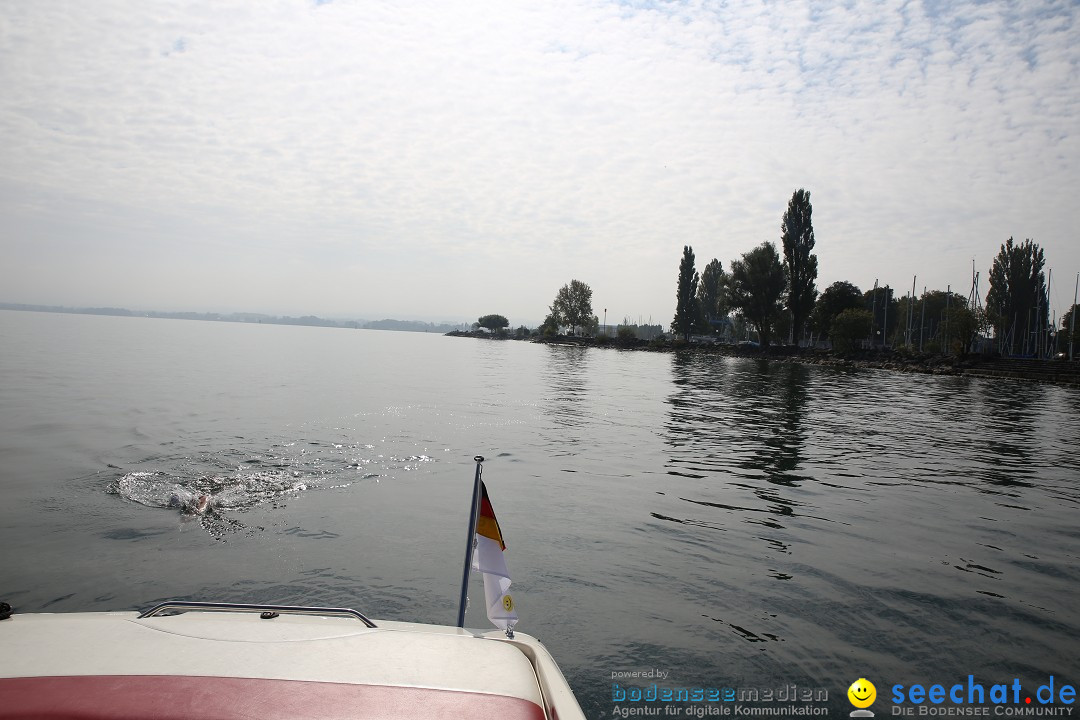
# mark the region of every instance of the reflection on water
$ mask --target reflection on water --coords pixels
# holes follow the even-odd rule
[[[1003,487],[1016,486],[1031,486],[1038,464],[1032,462],[1034,452],[1038,452],[1039,444],[1035,437],[1037,430],[1036,423],[1043,410],[1040,404],[1046,401],[1044,387],[1018,384],[1001,393],[982,393],[972,399],[974,406],[969,409],[967,418],[986,456],[994,458],[993,464],[982,469],[982,477],[990,484]]]
[[[685,549],[695,552],[696,588],[715,586],[699,622],[726,630],[731,638],[754,644],[784,642],[783,666],[766,670],[778,676],[822,677],[852,672],[853,658],[883,677],[909,678],[913,665],[932,667],[944,677],[976,671],[1033,674],[1035,667],[1002,649],[1037,642],[1046,667],[1077,668],[1072,651],[1080,623],[1070,597],[1080,579],[1074,513],[1080,494],[1075,444],[1048,442],[1048,438],[1078,424],[1069,390],[1031,385],[1008,386],[953,378],[922,378],[687,354],[674,356],[665,423],[666,470],[673,480],[658,496],[652,518],[683,527]],[[980,638],[993,632],[997,653],[989,653]],[[947,652],[936,639],[948,637]]]
[[[730,496],[725,492],[715,493],[712,483],[695,495],[681,499],[699,505],[760,514],[753,522],[776,528],[782,527],[780,518],[793,516],[802,503],[792,494],[783,492],[783,487],[797,487],[808,478],[799,472],[807,431],[804,426],[809,370],[801,365],[713,358],[694,354],[673,357],[674,386],[668,401],[671,407],[665,427],[668,445],[672,448],[667,465],[669,474],[695,480],[709,479],[711,473],[720,473],[731,486],[750,491],[758,502],[739,508],[721,500]],[[738,372],[733,370],[733,363],[743,363]]]
[[[587,399],[589,391],[590,349],[575,345],[546,345],[543,350],[547,352],[547,362],[544,367],[543,385],[547,388],[544,405],[545,412],[561,427],[575,427],[585,422],[587,416],[582,408],[582,403]],[[571,434],[563,437],[563,441],[569,443],[579,443],[581,438]]]
[[[451,623],[455,617],[462,528],[476,453],[490,457],[484,471],[509,543],[524,632],[539,636],[557,657],[590,717],[611,717],[611,672],[659,668],[675,686],[828,687],[831,717],[851,712],[843,690],[859,676],[879,685],[944,682],[972,674],[985,683],[1020,681],[1032,689],[1053,676],[1080,682],[1075,638],[1080,637],[1080,530],[1079,394],[1062,388],[714,357],[500,343],[393,333],[0,312],[0,327],[10,338],[0,362],[0,476],[6,497],[0,508],[2,599],[27,610],[132,609],[166,597],[357,606],[378,618]],[[130,472],[186,487],[258,476],[279,495],[260,503],[257,481],[248,506],[221,511],[263,531],[229,534],[227,543],[178,529],[177,514],[103,492]],[[74,336],[85,354],[63,353]]]

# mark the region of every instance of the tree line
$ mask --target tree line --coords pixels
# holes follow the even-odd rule
[[[899,299],[889,284],[864,291],[849,281],[836,281],[819,293],[816,283],[818,270],[810,193],[802,187],[793,193],[781,220],[780,249],[768,240],[731,261],[727,272],[715,257],[698,273],[693,248],[685,244],[679,267],[671,332],[685,342],[700,334],[746,337],[752,329],[762,349],[777,341],[803,345],[827,338],[835,349],[844,351],[863,346],[901,346],[933,352],[966,354],[980,338],[992,335],[1001,354],[1044,355],[1080,340],[1080,328],[1076,328],[1076,304],[1060,317],[1060,329],[1050,314],[1044,252],[1031,238],[1017,244],[1012,237],[1003,243],[990,268],[988,292],[984,308],[975,287],[967,297],[947,289],[907,293]],[[595,335],[600,323],[592,308],[592,289],[576,278],[559,290],[539,331],[550,336],[566,328],[573,334]],[[496,333],[510,324],[502,315],[482,316],[477,324]]]
[[[991,266],[985,308],[974,288],[968,298],[948,289],[911,293],[898,300],[888,285],[863,292],[850,281],[837,281],[819,293],[816,284],[818,268],[809,191],[795,190],[781,221],[782,258],[774,243],[767,241],[732,261],[726,274],[719,259],[712,259],[701,274],[696,271],[693,247],[685,245],[679,267],[672,332],[688,342],[692,334],[716,334],[744,323],[753,329],[763,349],[779,338],[801,345],[828,337],[835,349],[845,351],[860,346],[905,346],[913,349],[966,354],[981,336],[993,336],[1001,353],[1045,356],[1080,340],[1075,318],[1078,309],[1074,303],[1060,318],[1060,328],[1050,314],[1044,251],[1030,239],[1018,244],[1011,237],[1003,243]]]
[[[567,328],[575,335],[580,332],[587,335],[594,335],[599,327],[599,318],[594,315],[592,308],[592,289],[584,282],[574,279],[558,291],[546,318],[538,329],[539,333],[545,335],[556,335],[561,328]],[[510,325],[508,319],[502,315],[491,314],[480,317],[475,324],[476,328],[486,328],[490,333],[499,334]],[[517,329],[517,336],[527,337],[531,332],[523,326]]]
[[[785,333],[792,339],[801,339],[819,295],[815,283],[818,272],[817,256],[812,252],[816,243],[813,227],[810,193],[798,188],[791,197],[781,223],[782,259],[775,245],[768,240],[730,263],[730,272],[725,272],[720,261],[714,258],[707,264],[703,276],[695,271],[695,256],[691,245],[684,246],[678,279],[676,312],[672,324],[672,331],[687,342],[693,334],[714,332],[729,319],[728,312],[734,312],[754,329],[762,347],[768,347],[774,338]]]

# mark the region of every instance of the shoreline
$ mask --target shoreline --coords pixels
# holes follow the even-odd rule
[[[677,353],[682,352],[813,365],[861,369],[875,369],[918,374],[973,377],[997,380],[1012,380],[1080,388],[1080,361],[1010,358],[972,354],[963,358],[897,350],[863,350],[847,353],[787,346],[773,346],[764,351],[754,347],[719,344],[684,343],[680,341],[654,341],[562,336],[551,338],[517,338],[510,336],[493,336],[483,332],[453,331],[445,335],[493,341],[516,341],[547,345],[587,347],[632,351]]]

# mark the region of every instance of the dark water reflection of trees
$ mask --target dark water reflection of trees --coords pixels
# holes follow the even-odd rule
[[[543,369],[543,384],[550,390],[544,394],[545,401],[544,412],[557,424],[564,427],[580,426],[586,421],[587,415],[583,407],[590,391],[588,376],[590,365],[589,348],[577,346],[547,346],[548,357]],[[574,442],[574,437],[571,433],[566,438]]]
[[[922,383],[910,390],[904,402],[893,412],[907,412],[911,418],[895,415],[889,419],[894,426],[907,425],[905,436],[911,447],[919,449],[919,462],[911,468],[905,479],[917,482],[943,483],[973,486],[983,492],[1015,494],[1015,488],[1032,487],[1038,483],[1039,472],[1047,460],[1046,434],[1051,431],[1056,410],[1053,399],[1062,389],[1025,383],[975,381],[958,378],[944,378]]]
[[[669,407],[664,430],[667,453],[667,474],[686,478],[685,486],[679,491],[680,499],[692,504],[741,515],[746,522],[773,528],[782,527],[783,518],[799,515],[802,503],[790,490],[810,479],[803,472],[807,438],[807,401],[811,370],[802,365],[703,356],[687,354],[673,356],[673,389],[667,400]]]
[[[1031,486],[1035,469],[1034,453],[1039,446],[1037,424],[1045,409],[1046,389],[1038,385],[1019,384],[997,387],[988,383],[979,385],[971,417],[979,438],[979,455],[994,458],[995,462],[985,465],[981,474],[986,482],[1000,486]]]
[[[699,471],[726,470],[744,478],[762,478],[775,485],[793,486],[807,478],[799,472],[807,436],[806,407],[810,377],[808,368],[799,364],[785,364],[751,360],[735,360],[693,355],[675,355],[673,361],[674,388],[667,401],[670,406],[665,430],[671,470],[676,474],[695,474],[695,467]]]

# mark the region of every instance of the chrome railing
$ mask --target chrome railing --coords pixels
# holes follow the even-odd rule
[[[152,617],[168,612],[202,611],[207,612],[259,612],[264,619],[270,619],[280,614],[327,616],[343,616],[352,617],[361,621],[369,628],[376,628],[375,623],[358,611],[348,608],[341,608],[238,603],[220,602],[185,601],[174,600],[162,602],[138,615],[139,619]]]

